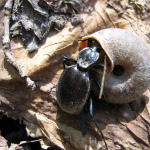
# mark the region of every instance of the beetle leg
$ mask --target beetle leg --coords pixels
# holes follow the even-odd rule
[[[102,132],[94,119],[93,120],[93,121],[101,135],[104,140],[105,145],[106,149],[107,150],[108,150],[108,147],[104,136]]]
[[[92,38],[88,39],[88,47],[91,47],[92,45],[92,39],[90,39]]]
[[[90,97],[90,115],[92,119],[93,117],[93,100],[91,96]]]
[[[104,136],[102,132],[96,122],[93,117],[93,100],[91,94],[90,96],[90,115],[91,119],[95,124],[99,131],[101,135],[104,140],[105,146],[106,146],[106,150],[108,150],[107,144]]]
[[[104,67],[104,64],[99,64],[95,66],[92,68],[99,69]]]
[[[92,97],[93,96],[89,95],[89,98],[88,98],[86,103],[82,110],[79,114],[78,119],[82,132],[82,135],[85,136],[87,132],[91,122],[93,118],[93,110]]]
[[[93,41],[96,41],[91,38],[83,40],[82,39],[77,41],[82,41],[83,42],[88,41],[87,46],[88,47],[92,47],[92,46]]]
[[[77,63],[77,61],[71,58],[64,56],[63,59],[63,66],[65,70],[65,65],[70,66],[71,66],[71,63],[69,62]]]
[[[83,42],[88,41],[87,46],[87,47],[91,47],[92,45],[92,43],[93,39],[91,38],[87,39],[84,39],[86,40],[80,39],[76,40],[78,41],[82,41]]]

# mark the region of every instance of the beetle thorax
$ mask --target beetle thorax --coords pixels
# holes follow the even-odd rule
[[[100,53],[98,51],[97,53],[97,48],[95,47],[89,48],[91,47],[87,47],[83,49],[82,49],[79,54],[77,60],[77,65],[79,70],[82,70],[87,71],[94,66],[95,66],[99,58]]]

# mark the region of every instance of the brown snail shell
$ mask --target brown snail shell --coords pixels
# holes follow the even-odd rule
[[[109,29],[105,29],[101,30],[83,38],[83,40],[91,38],[96,40],[102,47],[104,51],[102,52],[101,52],[100,56],[99,63],[103,63],[104,57],[105,54],[107,57],[107,65],[106,76],[104,84],[104,93],[107,101],[113,103],[125,103],[130,102],[136,99],[142,95],[148,88],[150,85],[150,48],[148,44],[141,38],[137,35],[126,30],[122,29],[115,28],[111,28]],[[97,79],[99,83],[101,83],[102,75],[102,71],[104,70],[98,70],[95,74],[95,78]],[[83,41],[79,43],[79,49],[80,51],[83,47],[87,47],[87,41]]]

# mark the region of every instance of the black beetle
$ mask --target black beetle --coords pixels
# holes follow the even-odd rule
[[[96,41],[92,39],[88,39],[88,47],[85,48],[80,51],[78,55],[77,61],[73,59],[64,56],[63,61],[64,70],[59,79],[56,90],[56,95],[58,103],[62,110],[63,110],[68,113],[73,114],[79,114],[82,110],[88,99],[90,100],[90,114],[92,117],[92,99],[90,95],[91,91],[92,80],[97,82],[97,83],[100,89],[100,85],[94,78],[93,80],[92,74],[90,70],[93,68],[100,68],[104,66],[103,64],[98,64],[99,56],[100,58],[100,53],[103,49],[102,48]],[[75,64],[76,65],[71,65],[71,62]],[[66,65],[69,67],[65,68],[65,66]]]

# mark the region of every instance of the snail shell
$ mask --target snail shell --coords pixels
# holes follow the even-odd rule
[[[83,40],[90,38],[94,39],[102,46],[103,50],[100,55],[99,62],[99,63],[103,63],[105,54],[107,57],[107,67],[104,85],[104,93],[107,101],[113,103],[125,103],[130,102],[136,99],[142,95],[148,88],[150,85],[150,48],[148,44],[142,39],[139,36],[128,31],[123,29],[113,28],[109,28],[111,29],[105,29],[101,30],[83,38]],[[102,75],[102,71],[104,70],[97,70],[95,73],[95,78],[99,81],[97,82],[101,83]],[[87,41],[83,41],[79,43],[79,49],[80,51],[83,47],[87,47]]]

